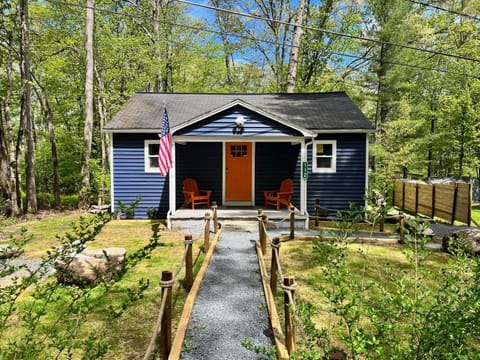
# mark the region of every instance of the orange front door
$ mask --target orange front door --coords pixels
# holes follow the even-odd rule
[[[226,143],[226,180],[225,201],[252,201],[252,143],[228,142],[230,143]]]

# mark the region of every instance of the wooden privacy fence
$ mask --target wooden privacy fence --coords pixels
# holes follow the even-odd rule
[[[155,358],[155,354],[159,353],[160,359],[165,360],[169,357],[172,347],[172,298],[173,286],[177,277],[185,264],[185,288],[189,293],[193,284],[193,269],[194,265],[192,248],[194,241],[191,235],[185,235],[184,244],[185,242],[185,249],[182,260],[174,274],[170,271],[162,271],[162,276],[160,282],[160,286],[162,290],[162,298],[157,320],[153,332],[148,348],[144,356],[143,360],[151,360]],[[210,223],[212,216],[214,221],[214,229],[216,234],[219,228],[216,204],[212,204],[212,215],[205,212],[205,221],[203,241],[204,240],[202,249],[205,254],[208,251],[210,244],[209,240],[210,236]],[[200,255],[200,251],[196,258]]]
[[[427,184],[402,180],[394,180],[394,189],[392,193],[392,204],[401,209],[416,214],[421,214],[432,218],[437,217],[447,221],[452,224],[456,221],[467,223],[470,227],[471,221],[472,195],[472,188],[471,184],[461,183],[437,184]]]

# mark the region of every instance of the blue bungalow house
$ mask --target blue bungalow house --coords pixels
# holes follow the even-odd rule
[[[264,190],[277,189],[284,178],[294,179],[292,204],[305,214],[314,212],[315,199],[320,199],[322,207],[341,210],[348,208],[350,201],[363,205],[368,173],[368,133],[373,131],[372,125],[344,92],[329,93],[287,94],[237,94],[137,93],[128,100],[103,130],[111,135],[111,201],[114,212],[118,200],[128,204],[140,196],[141,200],[136,211],[136,218],[147,218],[147,209],[156,209],[162,218],[175,214],[184,202],[182,183],[185,178],[196,178],[200,188],[212,190],[211,199],[221,206],[264,206]],[[158,151],[164,105],[168,112],[172,141],[173,165],[166,177],[160,177],[156,159]]]

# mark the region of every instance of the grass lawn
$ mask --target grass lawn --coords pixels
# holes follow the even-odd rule
[[[368,286],[374,284],[386,289],[393,289],[392,277],[400,280],[399,284],[406,286],[405,293],[411,293],[410,280],[415,271],[405,255],[411,253],[402,245],[390,246],[354,243],[347,245],[346,256],[347,266],[350,272],[348,277],[335,285],[326,281],[326,273],[328,266],[322,257],[312,249],[313,242],[308,240],[284,241],[280,249],[280,261],[284,276],[294,276],[298,286],[295,292],[296,303],[306,302],[312,305],[312,319],[317,329],[326,329],[331,346],[342,349],[347,349],[342,341],[340,333],[345,334],[345,323],[337,314],[342,313],[332,311],[332,301],[325,296],[322,287],[332,290],[346,289],[345,305],[353,299],[356,287],[352,284],[364,284],[368,289],[362,294],[363,300],[356,299],[357,304],[347,310],[351,314],[358,309],[357,305],[362,302],[364,307],[374,307],[382,301],[394,301],[395,296],[387,293],[380,292],[378,286]],[[425,293],[435,290],[439,285],[439,275],[446,269],[448,261],[452,256],[439,251],[433,251],[425,261],[422,273]],[[410,325],[409,320],[404,319],[393,325],[400,339],[402,335],[402,330]],[[283,318],[283,290],[278,289],[275,297],[280,315]],[[361,331],[368,331],[372,320],[362,315],[360,321],[361,325]],[[302,337],[297,326],[297,344],[302,347]],[[270,267],[270,255],[269,250],[265,260],[268,268]],[[391,307],[392,316],[399,308]],[[477,345],[480,341],[477,335],[473,340]],[[339,271],[334,267],[334,271]],[[348,287],[347,283],[353,287]],[[386,357],[376,357],[382,359]]]
[[[170,231],[160,225],[160,245],[126,271],[120,280],[111,285],[108,289],[100,286],[93,290],[84,306],[88,308],[86,315],[77,317],[82,323],[76,327],[76,335],[79,344],[97,338],[110,347],[105,359],[141,359],[148,346],[152,332],[153,326],[157,319],[161,296],[159,282],[163,269],[175,272],[182,259],[184,250],[184,234]],[[89,248],[122,247],[127,250],[127,257],[147,245],[152,237],[152,222],[148,220],[110,220],[93,241],[87,243]],[[55,235],[61,235],[80,214],[69,215],[12,225],[7,230],[11,233],[19,233],[21,225],[26,226],[35,239],[28,244],[25,255],[31,259],[43,255],[48,248],[60,244]],[[71,299],[70,294],[77,290],[69,286],[57,286],[53,297],[58,298],[50,304],[42,316],[40,332],[44,338],[52,331],[67,331],[72,322],[64,321],[62,314],[66,311],[68,303],[61,298]],[[173,302],[174,332],[187,295],[182,285],[185,270],[181,270],[174,287]],[[11,316],[11,329],[3,334],[1,342],[8,341],[16,341],[22,334],[24,323],[18,316]],[[34,306],[36,301],[26,294],[17,301],[17,308],[26,310]],[[200,251],[201,241],[196,241],[193,246],[193,257],[198,256],[195,266],[195,274],[200,267],[204,256]],[[79,358],[80,352],[76,349],[73,353],[73,358]],[[137,291],[143,284],[148,284],[143,292]],[[44,283],[55,282],[48,278]],[[193,234],[195,240],[201,234]],[[77,311],[86,311],[84,307]]]
[[[478,223],[476,224],[480,224],[480,205],[477,205],[472,207],[472,213],[471,215],[473,219]]]

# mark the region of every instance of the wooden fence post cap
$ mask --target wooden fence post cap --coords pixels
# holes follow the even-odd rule
[[[168,270],[164,271],[162,271],[161,281],[169,281],[173,279],[173,272]]]
[[[206,212],[205,214],[205,218],[208,219],[210,219],[211,216],[210,213]]]
[[[257,211],[259,216],[260,215],[264,212],[263,211],[262,209],[258,209]]]
[[[192,240],[193,238],[193,236],[189,234],[187,235],[185,235],[184,238],[186,240]]]
[[[272,243],[278,244],[279,242],[280,244],[280,238],[279,237],[275,237],[272,239]]]
[[[217,207],[217,202],[216,201],[212,201],[211,203],[212,207]]]

